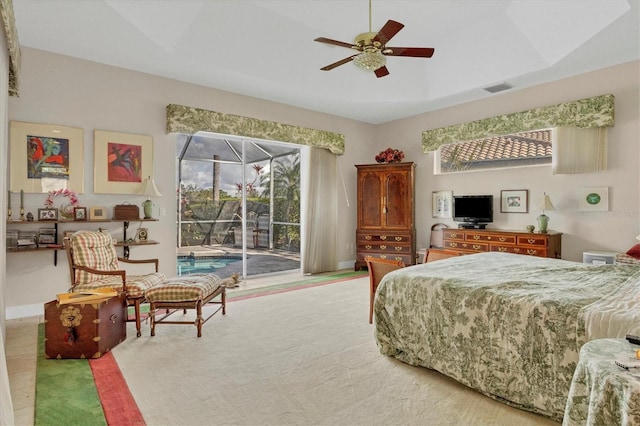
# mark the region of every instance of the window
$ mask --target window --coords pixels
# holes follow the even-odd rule
[[[441,145],[435,155],[435,174],[440,174],[501,168],[506,168],[539,165],[552,165],[552,139],[554,133],[552,129],[542,129],[474,140]]]

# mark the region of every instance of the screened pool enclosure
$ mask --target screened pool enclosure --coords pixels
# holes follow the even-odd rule
[[[178,134],[177,147],[178,184],[177,189],[177,229],[178,273],[202,272],[210,264],[211,270],[224,277],[237,272],[243,276],[300,269],[300,146],[290,144],[202,132],[192,135]],[[196,261],[202,268],[189,268]]]

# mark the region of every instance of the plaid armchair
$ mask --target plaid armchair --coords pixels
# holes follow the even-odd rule
[[[158,271],[159,259],[132,260],[118,257],[114,242],[108,233],[85,231],[72,234],[69,238],[65,238],[65,245],[70,271],[71,285],[70,292],[77,292],[90,291],[103,288],[111,288],[125,293],[127,305],[133,305],[135,309],[135,317],[137,336],[141,336],[141,323],[140,304],[145,301],[145,291],[166,281],[166,276]],[[142,275],[127,275],[126,271],[120,267],[120,262],[135,264],[152,264],[155,268],[154,272]]]

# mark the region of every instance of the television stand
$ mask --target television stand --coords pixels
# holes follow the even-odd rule
[[[481,223],[476,224],[468,223],[462,223],[458,224],[458,226],[459,229],[486,229],[486,224],[479,224]]]

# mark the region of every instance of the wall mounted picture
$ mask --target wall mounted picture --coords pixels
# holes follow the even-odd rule
[[[437,218],[452,218],[452,205],[453,191],[436,191],[432,193],[432,217]]]
[[[586,187],[578,189],[578,197],[579,211],[609,211],[609,187]]]
[[[79,193],[84,193],[84,150],[83,129],[56,125],[11,121],[10,125],[11,161],[11,176],[10,189],[15,192],[22,190],[27,193],[45,193],[56,190],[65,189]]]
[[[528,190],[501,190],[501,212],[506,213],[528,213]]]
[[[58,219],[58,209],[56,208],[38,208],[38,220],[41,221],[57,221]]]
[[[89,220],[103,220],[107,218],[106,208],[102,207],[94,206],[95,207],[90,207],[89,212]]]
[[[98,130],[94,130],[94,193],[133,194],[139,189],[144,178],[153,175],[153,144],[152,137],[147,135],[131,134]]]

